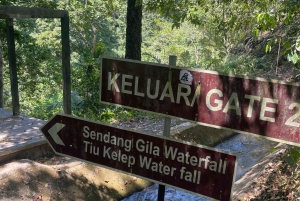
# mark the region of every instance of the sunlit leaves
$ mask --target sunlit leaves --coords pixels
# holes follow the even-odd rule
[[[297,38],[293,46],[291,51],[288,53],[287,57],[288,61],[293,62],[291,63],[296,64],[300,62],[299,51],[300,53],[300,39],[298,38]]]
[[[299,58],[298,53],[294,50],[295,51],[291,51],[288,55],[287,57],[288,61],[292,62],[294,64],[298,63],[300,59]]]
[[[296,41],[295,45],[295,49],[300,52],[300,39],[299,37]]]
[[[270,52],[274,47],[279,46],[279,42],[285,41],[282,50],[284,54],[289,53],[289,60],[294,63],[296,60],[297,55],[291,51],[295,48],[298,52],[299,47],[298,42],[293,39],[294,35],[288,35],[279,31],[280,29],[287,30],[294,24],[299,24],[300,2],[299,0],[290,0],[278,1],[268,0],[254,1],[232,0],[221,1],[207,0],[196,1],[198,0],[184,1],[168,0],[163,2],[159,0],[145,0],[145,8],[149,10],[159,12],[164,16],[172,20],[172,28],[179,28],[185,20],[202,28],[209,29],[216,33],[217,37],[222,37],[224,41],[223,45],[229,53],[232,45],[237,43],[237,36],[242,35],[247,36],[246,32],[252,33],[254,37],[258,38],[262,34],[268,34],[273,37],[272,42],[268,42],[265,48],[265,52]],[[290,42],[290,46],[287,46],[287,41]]]
[[[276,148],[271,148],[270,151],[270,153],[272,153],[276,151],[278,149]]]
[[[264,31],[275,28],[276,26],[275,20],[273,15],[272,17],[269,13],[259,13],[256,18],[258,25],[261,31]]]
[[[271,39],[270,39],[266,45],[265,47],[265,51],[266,53],[271,52],[272,48],[272,47],[275,43],[275,40]]]

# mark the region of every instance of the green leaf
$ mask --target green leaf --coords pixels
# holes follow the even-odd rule
[[[297,51],[300,51],[300,39],[299,37],[296,41],[295,47]]]
[[[291,17],[288,13],[286,17],[283,22],[285,25],[286,25],[290,24],[291,20]]]
[[[276,148],[271,148],[270,151],[270,153],[272,153],[276,151],[278,149]]]
[[[291,152],[291,156],[293,157],[295,162],[297,163],[299,160],[300,156],[300,152],[296,149],[291,149],[290,152]]]
[[[262,31],[263,29],[263,31],[272,29],[276,27],[276,23],[274,18],[268,13],[261,13],[257,16],[256,20],[258,24],[261,28]]]
[[[253,35],[256,37],[260,36],[259,35],[259,31],[260,33],[259,29],[255,28],[253,30]]]
[[[299,57],[296,51],[291,51],[293,52],[289,53],[287,57],[288,61],[293,62],[291,63],[295,64],[299,61]]]
[[[294,158],[290,155],[286,157],[285,156],[285,160],[292,168],[295,164]]]
[[[271,51],[272,48],[270,44],[267,44],[265,48],[265,52],[267,53]]]
[[[290,148],[289,151],[289,155],[285,157],[284,158],[285,161],[292,167],[294,167],[297,162],[299,161],[300,157],[300,152],[299,148]]]

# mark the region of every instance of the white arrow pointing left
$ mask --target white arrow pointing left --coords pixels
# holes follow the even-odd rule
[[[58,135],[57,133],[66,125],[59,123],[57,123],[51,127],[48,131],[51,136],[55,142],[57,144],[65,146],[65,145],[61,139]]]

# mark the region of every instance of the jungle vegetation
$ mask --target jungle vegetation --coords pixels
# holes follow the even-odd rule
[[[177,66],[214,70],[221,72],[248,75],[259,75],[271,71],[276,73],[283,66],[293,69],[296,79],[298,75],[300,59],[299,55],[300,51],[300,0],[263,0],[259,1],[249,0],[163,0],[30,0],[26,1],[8,0],[1,0],[1,5],[48,8],[68,10],[70,17],[72,99],[72,111],[73,115],[79,116],[101,121],[110,122],[120,118],[127,119],[134,118],[139,114],[133,111],[100,104],[99,95],[100,58],[102,55],[120,58],[127,58],[134,57],[136,52],[130,53],[126,52],[126,41],[141,34],[140,56],[134,58],[144,61],[167,64],[169,55],[177,55]],[[14,21],[20,97],[20,108],[22,113],[42,119],[47,120],[57,112],[62,112],[61,42],[60,37],[60,19],[16,19]],[[5,20],[0,20],[0,92],[4,109],[11,109],[11,100],[5,24]],[[139,6],[142,23],[141,33],[127,33],[126,28],[129,22],[126,15],[129,2]]]

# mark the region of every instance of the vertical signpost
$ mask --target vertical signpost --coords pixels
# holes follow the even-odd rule
[[[164,121],[163,136],[168,137],[170,137],[170,133],[171,119],[170,117],[166,117],[165,116]],[[159,185],[158,192],[158,197],[157,201],[164,201],[165,191],[165,186],[163,185]],[[177,57],[172,55],[170,56],[169,57],[169,65],[172,66],[176,66]]]

